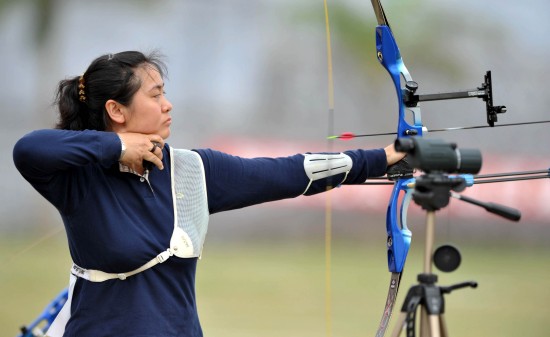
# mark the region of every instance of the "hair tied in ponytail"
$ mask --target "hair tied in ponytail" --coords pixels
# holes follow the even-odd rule
[[[79,82],[78,89],[79,89],[78,93],[79,95],[79,99],[81,102],[85,102],[86,101],[85,90],[84,79],[83,75],[81,75],[78,82]]]

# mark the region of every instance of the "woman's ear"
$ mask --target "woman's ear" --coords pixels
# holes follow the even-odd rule
[[[113,124],[123,125],[126,121],[126,117],[124,113],[125,107],[119,103],[114,100],[110,99],[105,103],[105,108]]]

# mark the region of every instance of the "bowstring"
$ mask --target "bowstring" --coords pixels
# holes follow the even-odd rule
[[[63,226],[57,226],[52,229],[25,246],[21,249],[13,253],[9,256],[3,261],[0,261],[0,268],[3,268],[11,263],[18,258],[26,254],[35,248],[50,240],[58,234],[61,233],[64,228]]]
[[[325,317],[326,337],[332,337],[332,277],[331,273],[332,267],[332,201],[330,193],[325,193],[325,281]],[[324,0],[325,29],[326,35],[328,83],[328,135],[334,134],[334,89],[333,74],[332,53],[328,7],[327,0]],[[330,177],[327,177],[327,192],[332,188],[332,182]],[[329,140],[327,143],[328,152],[332,152],[333,143]]]

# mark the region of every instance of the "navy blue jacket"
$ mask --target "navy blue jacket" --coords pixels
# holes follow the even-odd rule
[[[135,174],[120,172],[118,161],[121,150],[120,140],[115,133],[94,131],[39,130],[30,133],[16,143],[13,154],[15,165],[22,175],[38,192],[58,209],[66,229],[71,257],[80,267],[114,273],[133,270],[168,248],[174,222],[170,175],[171,170],[168,145],[163,149],[165,170],[153,169],[149,175],[149,183]],[[114,280],[97,283],[78,278],[73,295],[70,319],[66,327],[65,336],[90,337],[113,336],[177,336],[200,337],[202,333],[197,312],[195,293],[196,258],[184,259],[173,257],[167,261],[124,281]],[[303,168],[303,155],[299,154],[283,158],[240,158],[209,149],[197,150],[202,158],[205,167],[209,212],[214,213],[301,195],[309,182]],[[346,151],[353,160],[353,168],[346,179],[345,184],[358,184],[371,177],[384,175],[386,168],[386,158],[383,149]],[[318,180],[309,188],[308,195],[326,190],[326,181]],[[333,180],[342,181],[342,174]]]

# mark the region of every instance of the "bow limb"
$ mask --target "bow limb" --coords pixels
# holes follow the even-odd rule
[[[380,337],[384,336],[386,330],[390,319],[397,296],[402,273],[411,242],[412,233],[407,226],[407,212],[412,196],[413,189],[411,186],[416,179],[412,178],[410,179],[401,179],[394,184],[389,204],[387,210],[386,220],[387,240],[387,250],[388,266],[391,276],[386,302],[382,316],[376,335],[376,337]],[[399,196],[402,196],[402,201],[399,207]]]

